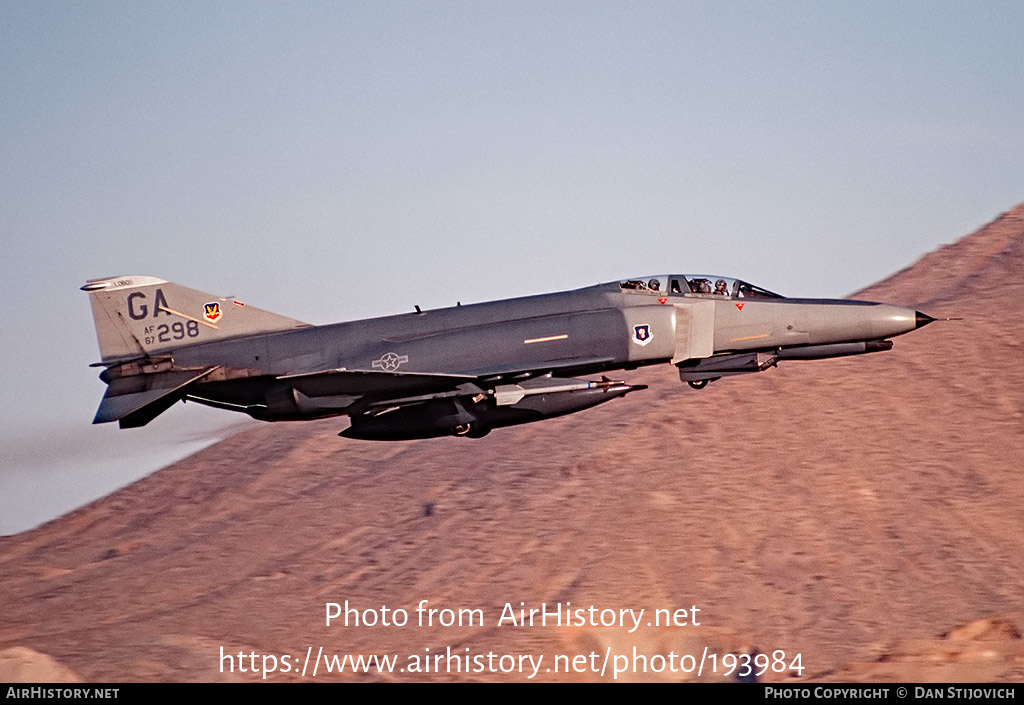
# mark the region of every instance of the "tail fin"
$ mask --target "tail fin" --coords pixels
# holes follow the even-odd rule
[[[219,297],[150,276],[123,276],[110,278],[89,280],[81,289],[89,292],[95,326],[103,364],[111,364],[170,351],[183,346],[247,335],[306,327],[305,323],[245,305],[231,298]]]

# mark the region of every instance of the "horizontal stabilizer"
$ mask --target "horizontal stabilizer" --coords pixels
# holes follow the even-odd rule
[[[93,421],[94,424],[118,421],[121,428],[131,428],[144,426],[176,402],[184,397],[185,387],[211,373],[217,367],[212,367],[201,371],[193,370],[168,372],[157,374],[145,374],[111,379]]]

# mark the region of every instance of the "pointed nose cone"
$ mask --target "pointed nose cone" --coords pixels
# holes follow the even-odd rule
[[[936,320],[936,319],[930,316],[919,311],[916,311],[916,328],[920,328]]]

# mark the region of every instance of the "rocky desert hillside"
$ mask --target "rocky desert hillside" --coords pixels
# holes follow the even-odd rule
[[[1020,630],[1024,625],[1024,481],[1024,327],[1014,310],[1024,294],[1024,205],[855,296],[914,306],[942,320],[896,340],[893,351],[833,361],[790,363],[761,374],[717,382],[699,393],[680,383],[669,366],[625,374],[651,389],[569,417],[493,433],[480,441],[457,438],[388,444],[341,439],[342,420],[268,425],[248,430],[38,529],[0,540],[0,654],[88,680],[252,680],[253,674],[221,670],[221,654],[255,653],[289,657],[294,669],[269,678],[295,682],[306,654],[396,654],[403,658],[447,653],[545,656],[535,680],[599,680],[594,672],[553,673],[556,655],[639,655],[771,654],[801,655],[802,673],[768,671],[766,680],[1020,680],[1024,675]],[[505,604],[645,611],[640,628],[497,624]],[[407,626],[325,626],[325,604],[346,602],[361,609],[409,611]],[[527,673],[386,673],[324,675],[322,665],[317,680],[526,679]],[[420,601],[435,609],[478,609],[484,624],[416,626]],[[685,609],[685,626],[646,626],[655,609]],[[628,678],[690,681],[697,675],[664,670]]]

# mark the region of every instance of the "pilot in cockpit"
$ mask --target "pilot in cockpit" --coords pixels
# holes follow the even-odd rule
[[[703,278],[695,278],[690,280],[690,288],[693,293],[705,293],[710,294],[711,292],[710,280]]]

